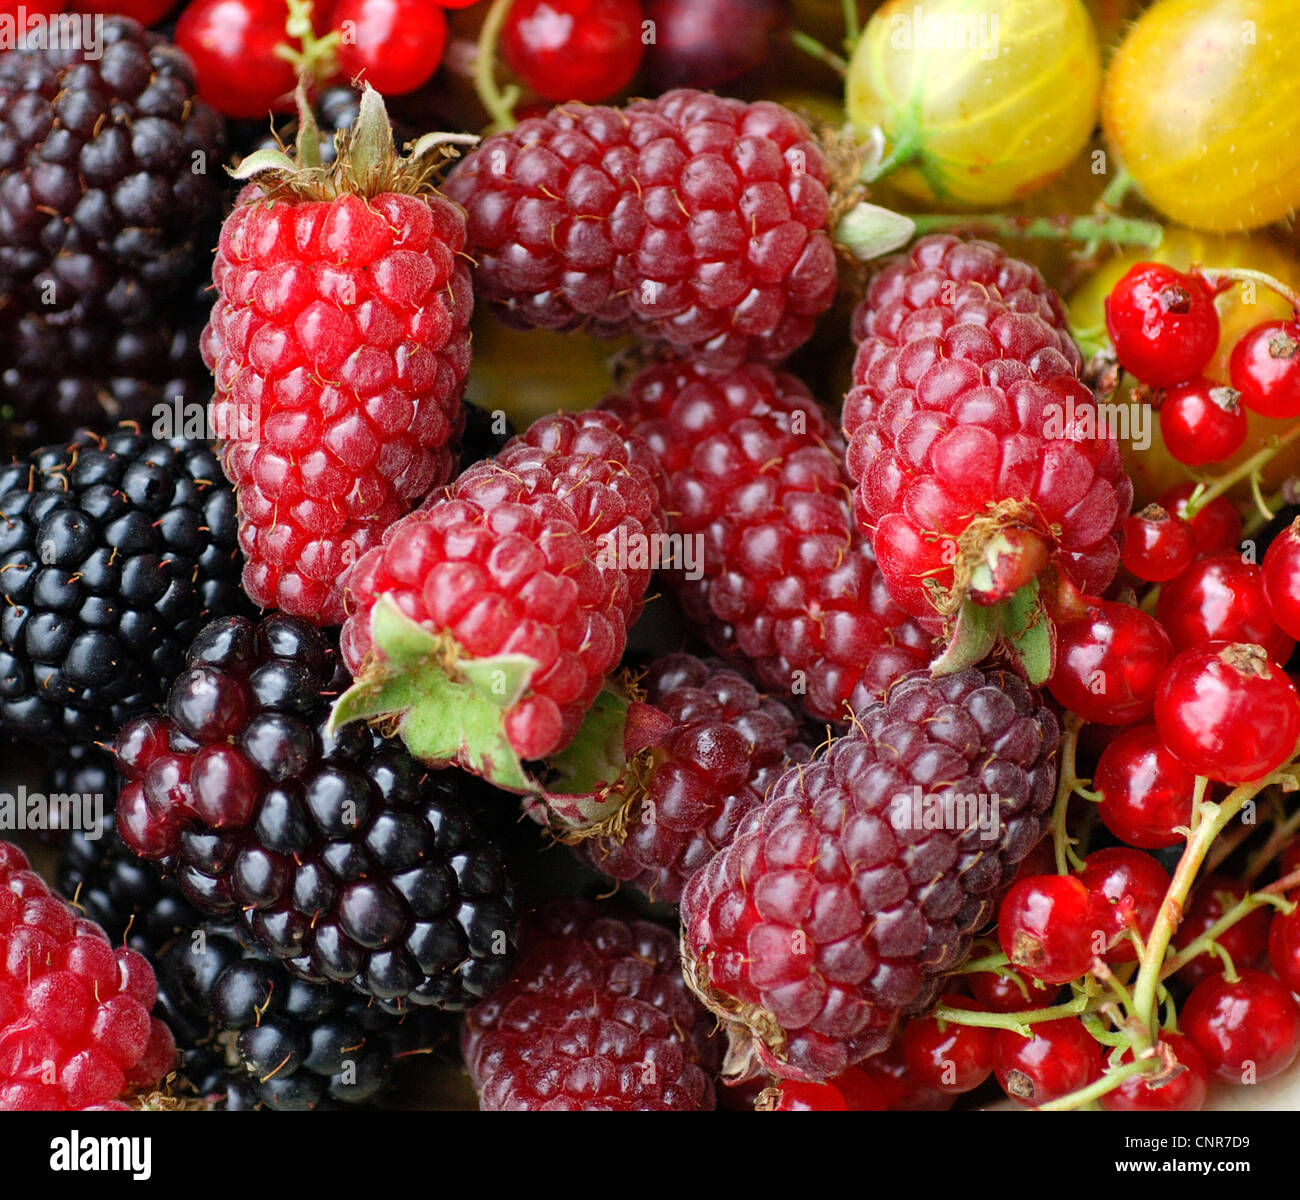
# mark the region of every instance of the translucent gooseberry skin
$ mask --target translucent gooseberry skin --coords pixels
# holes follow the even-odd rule
[[[1102,125],[1110,148],[1123,162],[1150,203],[1172,220],[1195,229],[1222,231],[1255,229],[1286,216],[1300,204],[1300,80],[1293,67],[1300,52],[1300,33],[1292,0],[1160,0],[1139,17],[1109,63],[1102,100]],[[1255,30],[1255,37],[1242,37],[1245,22]]]
[[[861,136],[878,124],[884,129],[889,148],[912,145],[917,153],[911,163],[890,175],[891,182],[913,197],[979,206],[1005,204],[1036,189],[1064,169],[1083,150],[1094,128],[1101,77],[1100,55],[1094,27],[1080,0],[987,0],[979,6],[974,45],[954,39],[935,46],[926,41],[925,25],[916,21],[914,0],[889,0],[870,18],[851,60],[846,94],[848,115]],[[924,22],[970,19],[970,4],[960,0],[934,0],[924,6]]]

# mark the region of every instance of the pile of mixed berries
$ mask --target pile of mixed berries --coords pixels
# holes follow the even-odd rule
[[[1025,223],[897,214],[883,145],[823,120],[828,101],[773,101],[772,46],[811,48],[814,70],[859,70],[854,19],[843,58],[796,28],[778,0],[128,0],[100,5],[50,1],[18,46],[0,50],[0,420],[0,754],[0,985],[0,1109],[331,1109],[388,1103],[459,1080],[485,1110],[936,1110],[1006,1101],[1047,1109],[1191,1110],[1214,1104],[1212,1088],[1280,1077],[1300,1053],[1300,696],[1293,675],[1300,607],[1300,294],[1262,269],[1131,259],[1105,298],[1105,332],[1080,330],[1039,267],[972,229],[1022,236]],[[543,410],[482,399],[476,336],[497,348],[525,392],[533,357],[560,356],[565,383]],[[1096,269],[1105,242],[1159,238],[1155,223],[1116,216],[1111,189],[1092,213],[1048,226],[1084,239],[1084,269]],[[1166,484],[1152,489],[1119,428],[1157,411]],[[1293,311],[1229,333],[1222,312],[1256,287]],[[584,394],[576,382],[601,339],[607,386]]]

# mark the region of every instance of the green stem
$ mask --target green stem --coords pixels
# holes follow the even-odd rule
[[[850,54],[861,36],[861,27],[856,0],[842,0],[842,5],[845,30],[845,38],[844,43],[846,49]]]
[[[868,184],[876,182],[900,167],[906,165],[915,159],[921,148],[921,140],[913,133],[906,133],[899,138],[892,150],[881,159],[877,164],[865,166],[860,176],[861,181]]]
[[[1300,808],[1277,824],[1264,845],[1252,855],[1241,877],[1247,884],[1253,883],[1277,854],[1284,849],[1300,830]]]
[[[1163,239],[1163,227],[1153,222],[1108,214],[1045,216],[1015,216],[999,213],[981,214],[921,214],[913,216],[918,234],[949,231],[1047,240],[1104,241],[1120,245],[1135,245],[1154,251]]]
[[[1300,423],[1281,436],[1272,438],[1266,446],[1225,475],[1200,483],[1189,498],[1183,515],[1185,520],[1191,520],[1207,505],[1233,488],[1238,483],[1253,476],[1271,461],[1281,449],[1300,438]]]
[[[1096,1000],[1085,995],[1079,995],[1067,1002],[1051,1006],[1008,1013],[986,1012],[948,1007],[944,1005],[936,1006],[929,1015],[944,1022],[990,1028],[1010,1030],[1029,1036],[1031,1031],[1029,1027],[1034,1024],[1079,1015],[1089,1010]]]
[[[1276,293],[1289,303],[1294,311],[1300,312],[1300,294],[1276,277],[1261,271],[1243,268],[1211,268],[1197,272],[1213,286],[1222,281],[1256,283]]]
[[[1057,873],[1069,874],[1073,868],[1081,867],[1082,863],[1072,851],[1066,823],[1069,802],[1080,782],[1075,771],[1078,736],[1084,722],[1077,714],[1071,713],[1066,716],[1065,728],[1060,745],[1060,763],[1058,769],[1058,781],[1051,823]]]
[[[1152,1073],[1161,1064],[1158,1056],[1148,1059],[1136,1059],[1108,1071],[1097,1080],[1081,1089],[1039,1106],[1037,1111],[1064,1111],[1076,1109],[1107,1094],[1135,1075]]]
[[[1224,913],[1222,917],[1186,946],[1168,958],[1161,974],[1166,977],[1175,973],[1201,954],[1214,951],[1219,938],[1227,931],[1259,908],[1267,905],[1285,910],[1295,906],[1284,898],[1285,891],[1300,884],[1300,871],[1296,871],[1269,887],[1245,896]]]
[[[1119,170],[1100,196],[1097,202],[1097,208],[1109,210],[1119,210],[1137,183],[1125,167],[1120,166]]]
[[[1286,505],[1286,494],[1285,489],[1279,488],[1268,496],[1264,501],[1264,508],[1253,510],[1244,521],[1242,533],[1243,540],[1251,537],[1269,523],[1275,513]],[[1266,510],[1270,513],[1267,517],[1263,515]]]
[[[799,50],[830,68],[842,77],[847,75],[849,64],[845,59],[831,50],[822,43],[801,30],[792,30],[789,35],[792,43]]]
[[[492,118],[492,130],[497,131],[512,129],[515,125],[514,108],[520,96],[520,89],[513,85],[501,90],[496,81],[496,53],[501,31],[513,0],[493,0],[480,31],[476,49],[473,77],[475,91],[484,108]]]

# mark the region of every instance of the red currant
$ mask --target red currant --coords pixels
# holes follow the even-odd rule
[[[760,65],[767,54],[770,37],[788,16],[780,0],[645,0],[645,16],[654,22],[656,40],[645,50],[644,77],[656,92],[682,87],[713,89]]]
[[[1289,913],[1276,912],[1271,921],[1268,934],[1268,951],[1270,963],[1280,980],[1294,993],[1300,993],[1300,907]]]
[[[1233,784],[1260,779],[1290,759],[1300,732],[1300,698],[1293,683],[1257,644],[1211,642],[1183,651],[1168,667],[1159,685],[1154,707],[1155,722],[1165,746],[1190,770],[1218,782]]]
[[[185,8],[176,26],[174,41],[195,64],[199,96],[225,115],[238,118],[265,118],[269,110],[288,111],[296,83],[294,67],[275,53],[276,46],[287,41],[284,26],[286,12],[283,0],[195,0]]]
[[[511,70],[530,88],[549,100],[598,103],[625,89],[637,72],[644,48],[641,38],[642,10],[637,0],[515,0],[507,16],[501,38],[502,53]]]
[[[1128,931],[1135,930],[1144,940],[1153,926],[1169,886],[1169,874],[1152,856],[1122,846],[1096,851],[1087,857],[1078,878],[1092,894],[1094,907],[1108,946],[1102,956],[1107,963],[1129,962],[1137,959],[1137,952]]]
[[[1093,945],[1096,922],[1092,897],[1087,886],[1074,877],[1062,875],[1042,875],[1017,881],[1002,900],[998,915],[998,936],[1003,949],[1010,961],[1029,975],[1049,983],[1064,983],[1083,975],[1101,948]]]
[[[1006,967],[997,972],[974,972],[965,976],[975,999],[989,1012],[1013,1012],[1053,1005],[1060,990],[1059,985],[1046,985],[1014,967]]]
[[[1157,505],[1151,505],[1127,518],[1124,529],[1123,565],[1140,580],[1148,582],[1163,582],[1177,577],[1191,565],[1195,556],[1195,540],[1189,524],[1179,518],[1173,517]]]
[[[1106,301],[1106,323],[1120,365],[1142,382],[1154,387],[1168,388],[1200,373],[1214,354],[1221,333],[1212,290],[1198,277],[1159,263],[1139,263],[1132,267],[1115,286]]]
[[[1177,385],[1167,391],[1160,407],[1160,427],[1165,446],[1173,457],[1186,465],[1195,466],[1222,462],[1237,453],[1244,444],[1248,430],[1247,416],[1240,403],[1240,393],[1232,388],[1217,384],[1202,375]]]
[[[1245,884],[1228,876],[1213,874],[1199,882],[1174,937],[1175,948],[1182,951],[1200,937],[1232,907],[1246,895],[1248,890]],[[1228,955],[1236,968],[1258,968],[1264,965],[1268,952],[1269,908],[1261,907],[1233,925],[1215,940]],[[1206,979],[1223,973],[1225,966],[1222,957],[1206,952],[1197,956],[1180,969],[1177,976],[1189,987],[1194,987]]]
[[[1132,1076],[1100,1099],[1104,1110],[1153,1112],[1158,1111],[1200,1111],[1204,1106],[1208,1090],[1208,1072],[1204,1061],[1190,1040],[1182,1034],[1167,1031],[1160,1034],[1159,1045],[1171,1054],[1176,1064],[1173,1073],[1166,1076],[1161,1072],[1157,1078],[1144,1075]],[[1131,1050],[1121,1054],[1121,1063],[1133,1060]]]
[[[905,1025],[902,1035],[903,1054],[911,1075],[921,1086],[952,1095],[967,1093],[982,1084],[992,1072],[993,1045],[996,1033],[995,1029],[940,1021],[932,1017],[913,1019]],[[978,1003],[960,995],[946,994],[939,1001],[945,1006],[969,1010],[980,1010]]]
[[[1245,562],[1235,553],[1199,559],[1184,574],[1162,586],[1157,605],[1157,617],[1169,636],[1177,653],[1209,641],[1252,642],[1261,645],[1274,663],[1285,664],[1296,644],[1274,622],[1266,595],[1263,574],[1258,565]]]
[[[361,75],[379,92],[390,95],[404,94],[420,87],[432,77],[441,62],[447,39],[447,22],[442,10],[424,0],[339,0],[332,17],[332,27],[342,33],[338,54],[340,70],[350,79]]]
[[[1230,373],[1233,385],[1242,394],[1242,403],[1249,409],[1267,417],[1291,419],[1300,416],[1300,324],[1293,320],[1275,320],[1258,325],[1247,331],[1234,346],[1230,361]]]
[[[865,1072],[857,1067],[851,1067],[832,1081],[843,1098],[849,1111],[885,1111],[888,1106],[884,1089]]]
[[[145,25],[154,25],[177,6],[177,0],[78,0],[70,6],[74,12],[87,13],[120,14],[131,18]],[[47,7],[52,11],[62,11],[70,7],[65,0],[60,0],[58,4],[40,5],[41,9]],[[28,12],[35,11],[38,6],[30,3],[26,5]]]
[[[1282,631],[1294,638],[1300,638],[1300,517],[1287,528],[1277,535],[1266,551],[1261,568],[1264,591],[1272,618]]]
[[[1208,978],[1194,988],[1180,1012],[1181,1027],[1203,1059],[1209,1072],[1233,1084],[1262,1082],[1289,1068],[1300,1049],[1300,1008],[1285,985],[1261,971],[1246,968],[1231,982],[1221,975]]]
[[[915,1079],[903,1056],[901,1040],[897,1038],[886,1050],[865,1060],[858,1068],[878,1090],[890,1111],[932,1111],[950,1108],[955,1097],[922,1086]]]
[[[1102,796],[1097,810],[1102,823],[1121,841],[1143,849],[1159,849],[1177,844],[1185,835],[1175,830],[1190,826],[1195,776],[1165,748],[1153,723],[1146,723],[1121,732],[1102,752],[1093,779],[1093,789]]]
[[[1214,554],[1236,550],[1241,540],[1241,518],[1233,504],[1222,495],[1198,510],[1195,516],[1189,519],[1186,515],[1187,504],[1196,487],[1195,483],[1187,482],[1170,489],[1159,500],[1160,506],[1176,517],[1187,520],[1192,530],[1198,555]]]
[[[1098,601],[1090,605],[1086,617],[1064,623],[1058,628],[1057,664],[1048,685],[1053,697],[1067,709],[1087,720],[1109,725],[1128,725],[1148,715],[1161,676],[1173,652],[1167,634],[1153,618],[1135,608],[1112,601]]]
[[[830,1084],[782,1081],[778,1090],[778,1097],[773,1111],[831,1111],[848,1112],[848,1106],[839,1090]]]
[[[994,1074],[1005,1093],[1026,1107],[1037,1107],[1081,1088],[1096,1080],[1102,1074],[1102,1058],[1099,1046],[1076,1017],[1033,1024],[1031,1036],[1027,1037],[1012,1030],[999,1030],[994,1045]]]

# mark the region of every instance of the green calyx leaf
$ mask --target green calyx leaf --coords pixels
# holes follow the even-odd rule
[[[524,768],[505,734],[504,716],[526,693],[537,664],[530,657],[510,654],[476,659],[462,657],[454,641],[431,632],[405,615],[389,597],[380,597],[370,614],[373,654],[352,686],[335,701],[329,724],[331,730],[358,719],[370,721],[396,730],[414,757],[434,767],[454,763],[506,790],[522,793],[537,792],[538,786]]]
[[[1039,583],[1036,578],[1017,590],[1010,598],[996,605],[980,605],[969,599],[962,604],[953,623],[949,643],[943,654],[931,664],[932,675],[947,675],[977,665],[997,650],[1006,654],[1020,673],[1033,685],[1040,686],[1050,678],[1054,670],[1055,642],[1054,626],[1039,597]]]
[[[857,204],[840,219],[834,231],[834,240],[858,261],[869,261],[906,245],[914,235],[916,224],[908,217],[865,201]]]

